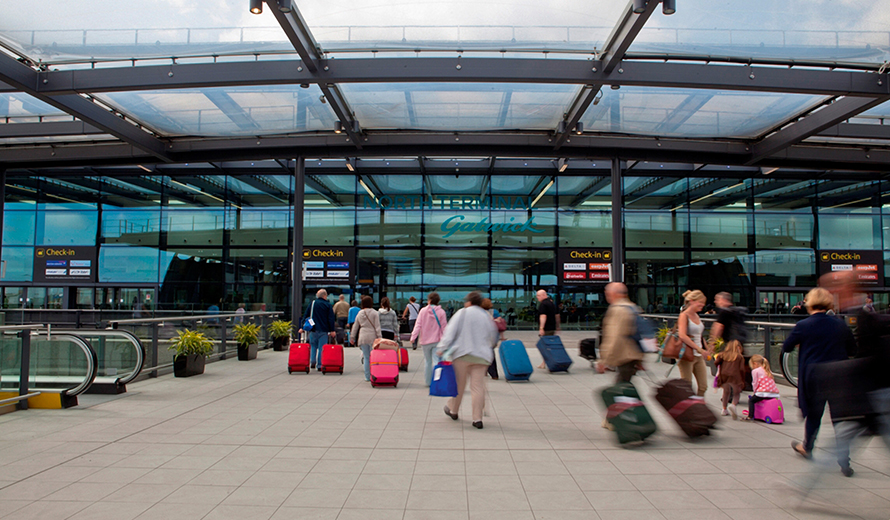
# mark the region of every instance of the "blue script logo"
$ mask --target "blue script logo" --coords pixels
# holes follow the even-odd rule
[[[458,232],[497,232],[522,233],[527,231],[534,233],[542,233],[545,231],[534,226],[534,216],[529,217],[525,222],[520,224],[515,222],[515,217],[509,218],[510,222],[500,223],[489,223],[487,217],[476,223],[470,222],[460,223],[465,220],[465,216],[461,215],[456,215],[449,218],[442,223],[440,227],[442,231],[446,233],[442,238],[447,238]]]

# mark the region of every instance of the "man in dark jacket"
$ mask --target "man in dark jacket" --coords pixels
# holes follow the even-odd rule
[[[301,335],[304,331],[302,327],[310,317],[314,323],[309,331],[310,357],[311,368],[317,368],[320,372],[321,368],[321,362],[322,346],[327,343],[329,338],[335,335],[335,317],[332,306],[327,300],[328,295],[325,289],[320,289],[316,294],[317,298],[306,310],[301,321],[301,327],[298,331]]]

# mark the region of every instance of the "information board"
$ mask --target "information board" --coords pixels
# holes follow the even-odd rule
[[[96,282],[97,260],[97,248],[93,246],[39,246],[34,248],[33,279],[34,283],[92,282]]]
[[[351,285],[355,279],[356,274],[355,257],[355,249],[350,247],[311,247],[307,246],[302,249],[302,280],[306,283],[317,283]]]
[[[818,271],[820,276],[832,272],[853,272],[858,283],[865,287],[878,286],[883,287],[884,283],[883,271],[884,267],[883,252],[871,250],[821,250],[817,252],[818,264]]]
[[[557,255],[557,276],[561,285],[581,285],[604,284],[611,281],[611,269],[612,253],[611,249],[599,249],[559,248]]]

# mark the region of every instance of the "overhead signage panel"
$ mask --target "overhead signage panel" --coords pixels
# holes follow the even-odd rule
[[[829,273],[851,273],[850,277],[857,281],[860,286],[867,287],[883,287],[884,283],[883,276],[883,252],[871,250],[821,250],[817,252],[818,262],[818,271],[820,276]]]
[[[564,248],[559,248],[557,254],[557,273],[560,285],[600,285],[611,281],[611,265],[612,253],[610,249]]]
[[[302,251],[302,279],[304,283],[316,283],[351,284],[356,277],[355,249],[348,247],[317,247],[305,246]]]
[[[34,248],[33,269],[33,282],[38,283],[57,283],[86,282],[91,283],[96,281],[97,261],[97,248],[93,246],[39,246]]]

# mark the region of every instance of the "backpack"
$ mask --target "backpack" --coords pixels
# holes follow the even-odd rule
[[[660,351],[656,339],[656,332],[654,327],[651,322],[640,314],[636,307],[632,307],[635,317],[635,332],[631,337],[636,343],[641,352],[646,353],[652,353]]]

